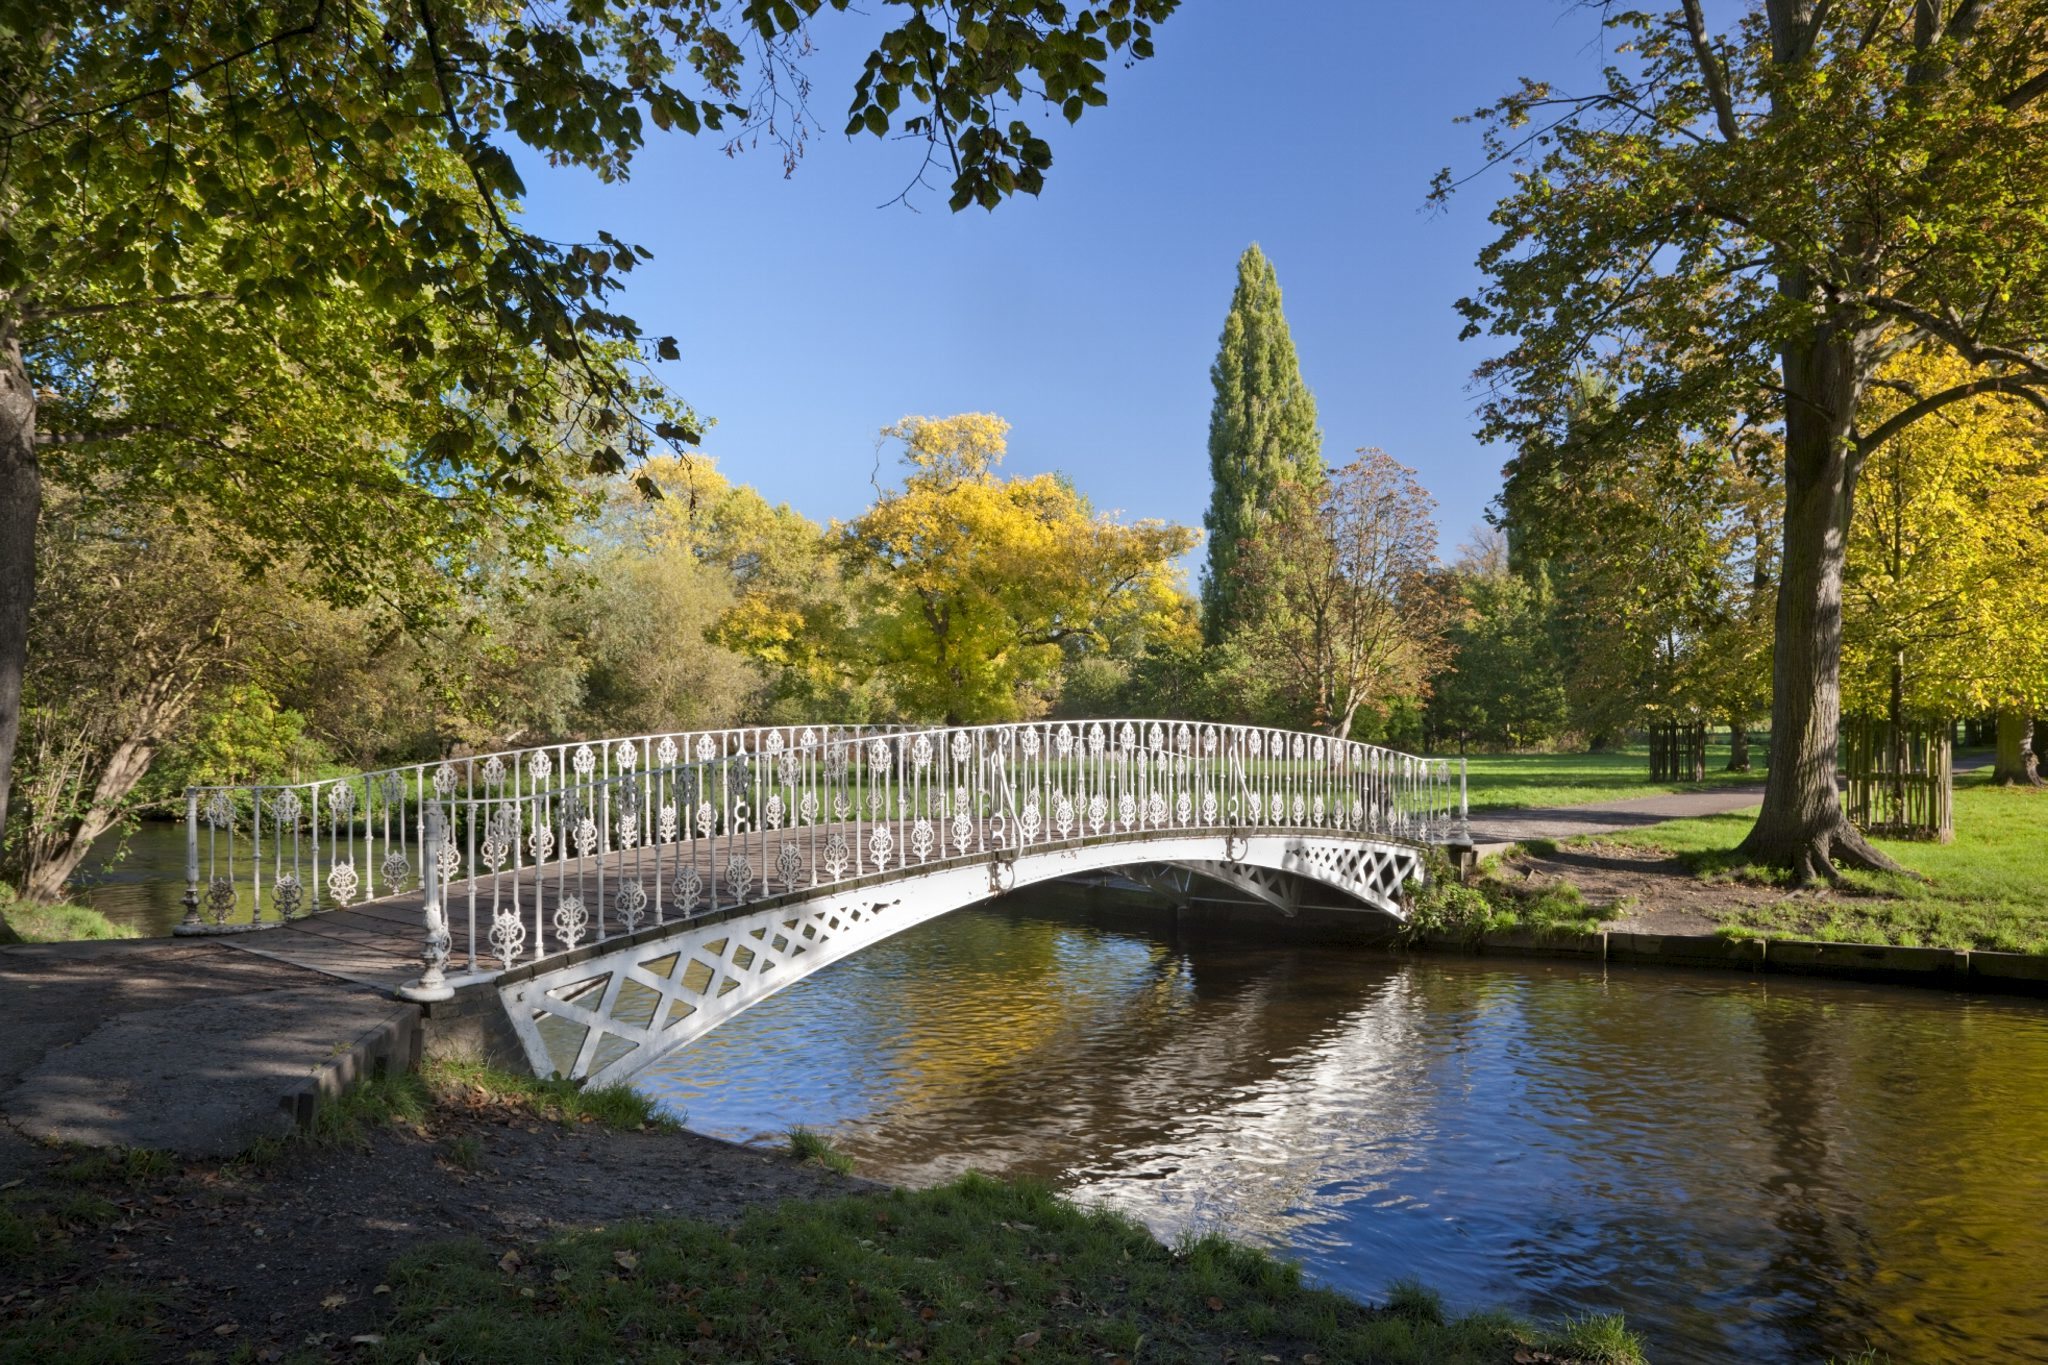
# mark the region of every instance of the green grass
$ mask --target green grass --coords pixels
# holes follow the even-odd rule
[[[561,1080],[544,1080],[496,1070],[480,1063],[429,1059],[419,1072],[394,1072],[360,1081],[319,1108],[311,1130],[257,1142],[240,1160],[260,1169],[277,1163],[296,1145],[366,1147],[374,1130],[397,1123],[430,1128],[436,1106],[509,1108],[567,1126],[590,1123],[621,1130],[668,1129],[680,1126],[651,1099],[625,1086],[583,1088]],[[475,1138],[457,1134],[441,1144],[442,1155],[453,1165],[472,1171],[481,1167],[483,1152]]]
[[[420,1079],[427,1093],[438,1103],[508,1105],[565,1125],[590,1123],[621,1130],[672,1129],[681,1126],[660,1108],[656,1101],[626,1085],[583,1087],[558,1079],[542,1080],[524,1075],[496,1070],[480,1062],[430,1059],[423,1067]]]
[[[383,1075],[364,1078],[316,1109],[311,1131],[305,1136],[316,1143],[367,1147],[372,1130],[400,1122],[418,1124],[425,1120],[433,1099],[425,1082],[417,1073],[393,1070]]]
[[[138,937],[134,929],[114,923],[101,913],[86,906],[59,903],[43,904],[18,900],[11,888],[0,886],[0,924],[9,932],[0,934],[0,942],[52,943],[86,940],[112,940]]]
[[[178,1160],[170,1153],[146,1148],[95,1148],[75,1147],[69,1160],[55,1168],[53,1174],[59,1180],[83,1184],[120,1184],[136,1186],[167,1178],[178,1170]]]
[[[1727,746],[1709,747],[1705,783],[1653,783],[1649,780],[1648,747],[1634,746],[1619,751],[1590,754],[1473,754],[1466,758],[1469,805],[1472,810],[1581,805],[1627,797],[1700,790],[1703,786],[1762,781],[1767,753],[1764,744],[1751,744],[1752,772],[1726,773]]]
[[[815,1164],[843,1175],[851,1174],[855,1163],[851,1156],[836,1149],[826,1138],[810,1129],[800,1125],[790,1129],[788,1135],[788,1149],[791,1156],[801,1164]]]
[[[1483,860],[1478,877],[1468,884],[1459,883],[1440,851],[1425,853],[1425,880],[1419,888],[1412,883],[1403,888],[1408,900],[1408,915],[1399,932],[1404,941],[1424,935],[1448,935],[1473,940],[1492,931],[1523,930],[1552,935],[1595,934],[1614,909],[1589,905],[1578,888],[1568,883],[1550,883],[1529,887],[1499,875],[1499,857]]]
[[[1521,1347],[1567,1359],[1634,1365],[1641,1351],[1615,1320],[1547,1331],[1496,1313],[1452,1318],[1439,1300],[1409,1285],[1378,1309],[1303,1284],[1296,1267],[1211,1235],[1170,1250],[1126,1218],[1077,1209],[1037,1186],[969,1177],[942,1188],[794,1202],[752,1212],[734,1229],[682,1220],[625,1225],[558,1238],[525,1255],[471,1242],[446,1244],[406,1257],[393,1267],[394,1319],[369,1357],[389,1362],[571,1362],[692,1358],[809,1361],[1147,1361],[1281,1358],[1289,1361],[1502,1362]],[[1604,1353],[1577,1355],[1581,1341]]]
[[[74,1290],[68,1289],[35,1301],[20,1314],[0,1320],[0,1365],[123,1365],[161,1359],[161,1344],[150,1329],[157,1302],[155,1295],[107,1285]]]
[[[1924,880],[1890,874],[1845,873],[1843,886],[1832,893],[1794,896],[1774,906],[1743,909],[1723,929],[1741,936],[1793,937],[1833,941],[2022,952],[2048,952],[2048,791],[1990,786],[1986,772],[1959,773],[1955,786],[1955,840],[1950,844],[1878,839],[1878,846]],[[1574,841],[1657,849],[1680,857],[1698,876],[1772,880],[1745,866],[1733,852],[1755,820],[1755,810],[1668,822],[1629,832]]]

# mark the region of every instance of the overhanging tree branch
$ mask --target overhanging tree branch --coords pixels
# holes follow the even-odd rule
[[[1903,409],[1856,442],[1859,453],[1868,454],[1923,418],[1950,405],[1982,394],[1999,393],[2020,398],[2048,414],[2048,395],[2041,391],[2048,383],[2048,376],[2038,377],[2002,375],[1982,378],[1929,395]]]

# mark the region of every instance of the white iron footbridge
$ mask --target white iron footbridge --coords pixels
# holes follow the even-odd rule
[[[571,742],[289,786],[195,789],[188,794],[188,914],[180,933],[298,931],[237,940],[237,945],[431,1002],[494,990],[534,1072],[600,1082],[621,1080],[762,999],[883,937],[1021,886],[1113,868],[1180,868],[1291,914],[1309,888],[1366,912],[1402,918],[1402,883],[1424,877],[1424,848],[1466,842],[1463,772],[1447,763],[1324,736],[1262,728],[1157,720],[1095,720],[945,728],[784,726]],[[422,970],[400,982],[365,973],[364,956],[410,927]]]

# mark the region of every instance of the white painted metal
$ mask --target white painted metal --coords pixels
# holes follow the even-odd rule
[[[1143,831],[1079,844],[1044,845],[965,856],[946,865],[873,877],[859,886],[802,888],[751,909],[739,909],[635,935],[613,949],[500,985],[500,996],[537,1075],[558,1074],[599,1084],[620,1081],[770,995],[881,939],[1018,886],[1142,861],[1192,869],[1235,885],[1277,887],[1291,877],[1313,881],[1399,918],[1401,883],[1423,875],[1419,847],[1348,833],[1231,833]]]
[[[953,857],[1000,858],[1014,851],[1176,830],[1321,832],[1416,843],[1461,843],[1466,837],[1462,766],[1454,788],[1449,761],[1271,728],[1128,719],[949,728],[796,726],[690,732],[552,744],[303,784],[188,790],[187,933],[221,932],[286,922],[307,913],[414,890],[440,895],[450,963],[470,974],[542,960],[580,945],[786,893],[934,866]],[[424,932],[430,968],[439,968],[431,927]],[[445,834],[430,842],[430,817],[438,813]]]

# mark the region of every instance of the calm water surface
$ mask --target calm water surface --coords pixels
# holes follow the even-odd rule
[[[117,831],[97,842],[73,878],[72,898],[101,911],[113,921],[133,928],[143,936],[167,935],[184,916],[186,850],[185,827],[179,822],[146,822],[127,832]]]
[[[1212,1227],[1282,1250],[1324,1282],[1368,1298],[1406,1274],[1436,1285],[1459,1307],[1503,1305],[1532,1313],[1621,1309],[1662,1361],[1821,1360],[1874,1347],[1899,1361],[2048,1360],[2048,1019],[2039,1003],[1812,981],[1439,958],[1401,960],[1363,950],[1209,942],[1085,927],[1021,896],[1000,907],[960,912],[875,946],[760,1005],[639,1079],[703,1132],[773,1142],[799,1122],[824,1131],[880,1179],[930,1183],[967,1169],[1044,1178],[1080,1199],[1128,1211],[1164,1235]],[[181,916],[183,830],[145,825],[86,897],[144,933],[165,933]]]
[[[1459,1307],[1502,1305],[1534,1313],[1621,1309],[1661,1361],[1814,1360],[1874,1347],[1900,1361],[2048,1360],[2048,1012],[2035,1004],[1821,982],[1455,959],[1400,960],[1358,949],[1211,944],[1085,927],[1014,899],[1006,907],[964,911],[875,946],[764,1003],[638,1079],[702,1132],[772,1142],[794,1123],[821,1129],[878,1178],[929,1183],[967,1169],[1043,1178],[1082,1200],[1128,1211],[1164,1235],[1212,1227],[1283,1250],[1322,1281],[1368,1298],[1408,1274],[1438,1287]]]

